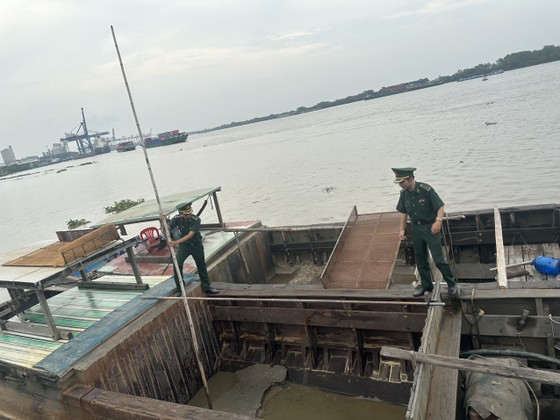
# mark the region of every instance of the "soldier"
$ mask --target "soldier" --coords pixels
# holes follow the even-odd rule
[[[434,261],[448,285],[448,292],[451,297],[459,297],[460,292],[450,267],[443,254],[441,245],[442,235],[441,230],[444,211],[444,204],[440,197],[430,185],[415,181],[414,174],[415,168],[391,168],[395,174],[395,182],[402,188],[396,210],[402,213],[400,229],[400,239],[405,240],[405,227],[407,216],[411,218],[412,228],[412,239],[417,267],[421,277],[421,286],[413,292],[413,297],[419,297],[433,290],[433,285],[428,258],[428,248]]]
[[[183,265],[188,256],[192,255],[196,265],[200,279],[202,290],[208,294],[218,294],[219,291],[211,287],[208,276],[204,253],[204,248],[202,242],[202,236],[200,232],[201,219],[194,214],[190,203],[177,206],[179,214],[172,219],[169,224],[170,231],[177,227],[180,234],[168,243],[172,246],[180,246],[176,256],[178,265],[180,270],[180,278],[183,279]],[[181,291],[178,274],[175,271],[174,277],[178,290]]]

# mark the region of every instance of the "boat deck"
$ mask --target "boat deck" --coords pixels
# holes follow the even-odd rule
[[[165,246],[161,248],[154,248],[148,253],[142,243],[134,249],[134,256],[136,260],[136,264],[142,276],[162,276],[160,275],[172,276],[174,272],[170,254],[168,248]],[[207,265],[209,264],[216,258],[225,247],[235,241],[235,234],[231,232],[226,232],[214,230],[205,230],[201,230]],[[123,254],[96,270],[101,274],[133,275],[133,269],[130,263],[128,255]],[[193,260],[190,256],[185,262],[183,268],[184,274],[189,274],[196,273],[196,267]],[[227,227],[249,228],[261,223],[254,221],[245,222],[227,223]]]
[[[75,337],[110,313],[126,304],[136,297],[141,295],[143,291],[126,290],[104,290],[82,289],[74,287],[47,300],[56,326],[71,331]],[[55,341],[49,337],[39,336],[3,330],[0,336],[0,361],[27,368],[31,368],[46,357],[70,340],[62,339]],[[31,323],[38,325],[47,325],[46,317],[40,305],[35,305],[9,321]],[[134,283],[134,277],[126,276],[104,276],[103,281]],[[148,284],[151,288],[166,280],[169,276],[159,276],[157,277],[143,277],[143,281]]]
[[[159,296],[169,295],[175,291],[175,284],[172,279],[173,269],[167,249],[158,250],[159,254],[149,255],[155,262],[143,262],[147,253],[143,244],[138,244],[134,252],[143,282],[149,285],[150,291],[132,290],[124,286],[136,283],[131,264],[127,262],[128,254],[124,253],[97,270],[102,276],[90,282],[94,287],[96,281],[114,284],[116,288],[110,289],[80,288],[74,287],[48,299],[48,307],[56,327],[71,332],[75,338],[54,340],[50,337],[37,334],[3,330],[0,334],[0,363],[6,363],[27,368],[33,368],[52,353],[67,343],[76,341],[77,337],[90,327],[102,328],[95,324],[110,314],[114,317],[122,317],[123,308],[132,305],[140,312],[143,308],[131,302],[141,295],[155,293]],[[40,290],[64,282],[64,277],[76,272],[76,267],[0,266],[0,286]],[[234,233],[215,231],[205,231],[203,235],[207,262],[215,258],[235,240]],[[42,305],[38,304],[8,321],[42,327],[48,325],[48,320]],[[190,257],[184,264],[184,276],[188,283],[199,279],[194,275],[196,268]],[[31,247],[0,257],[0,261],[9,261],[21,255],[31,252]],[[113,321],[111,327],[102,329],[102,334],[110,335],[120,327],[120,321]],[[248,227],[259,222],[240,222],[235,226]],[[133,244],[135,240],[131,238],[124,241],[127,247]],[[102,339],[98,332],[99,338],[92,340],[92,346]],[[132,316],[136,312],[128,310],[126,317]],[[122,289],[118,287],[118,283],[125,283]],[[105,249],[97,254],[108,253]],[[161,284],[157,291],[151,290]],[[72,277],[65,280],[72,282]]]
[[[324,287],[330,289],[388,289],[400,244],[399,233],[401,213],[395,212],[389,213],[383,213],[359,215],[355,213],[351,215],[345,227],[322,276]]]

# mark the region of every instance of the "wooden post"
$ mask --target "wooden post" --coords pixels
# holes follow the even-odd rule
[[[494,219],[495,229],[496,249],[497,277],[497,283],[500,288],[508,288],[507,276],[506,272],[505,261],[505,254],[504,250],[502,229],[501,218],[499,210],[497,207],[494,207]]]
[[[215,190],[212,194],[214,202],[215,208],[216,206],[216,211],[218,219],[218,221],[221,226],[225,226],[222,216],[218,200],[216,191]]]
[[[381,356],[409,360],[414,360],[428,365],[445,367],[458,370],[483,373],[540,383],[552,385],[560,385],[560,373],[524,367],[513,367],[499,364],[494,361],[489,362],[469,360],[433,354],[428,354],[388,347],[383,347],[381,351]]]
[[[172,259],[175,272],[179,275],[180,271],[174,250],[169,244],[171,237],[168,226],[159,195],[157,187],[151,166],[148,155],[147,150],[137,115],[121,57],[113,27],[111,25],[111,31],[120,65],[123,77],[139,136],[142,142],[143,149],[146,165],[149,173],[155,196],[159,209],[161,221]],[[196,358],[202,380],[208,406],[209,409],[213,409],[205,370],[201,355],[201,350],[198,341],[188,301],[186,295],[183,279],[179,279],[180,290],[187,317]]]
[[[131,247],[129,247],[125,249],[135,278],[137,283],[139,284],[143,284],[141,275],[139,271],[135,257]]]
[[[55,341],[60,340],[60,335],[57,329],[44,294],[42,290],[36,290],[35,292],[38,298],[39,302],[44,314],[48,324],[52,332],[52,336]]]

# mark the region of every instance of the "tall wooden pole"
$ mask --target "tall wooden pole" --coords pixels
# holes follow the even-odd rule
[[[166,219],[160,199],[155,180],[148,156],[147,150],[145,146],[145,141],[140,126],[129,86],[113,27],[111,24],[111,30],[123,77],[138,132],[139,137],[141,141],[147,168],[148,169],[154,192],[159,209],[161,222],[167,242],[169,244],[171,237]],[[191,313],[182,278],[178,282],[180,285],[181,293],[187,315],[197,361],[201,375],[205,391],[208,407],[212,410],[212,405],[206,376],[204,366],[202,362],[198,341]],[[180,272],[175,253],[172,247],[168,245],[169,246],[176,275],[179,276]]]

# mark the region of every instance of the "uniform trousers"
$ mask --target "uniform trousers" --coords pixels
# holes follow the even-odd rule
[[[452,272],[449,264],[443,254],[441,245],[442,237],[441,231],[435,234],[431,232],[432,224],[419,225],[414,223],[412,225],[412,240],[417,267],[420,275],[422,288],[426,291],[433,291],[433,284],[429,261],[428,250],[429,250],[436,266],[442,274],[443,278],[447,283],[450,288],[456,285],[456,281]]]
[[[178,251],[176,255],[177,261],[180,271],[181,279],[183,279],[183,265],[186,259],[190,256],[192,256],[195,262],[201,283],[202,290],[206,292],[210,288],[210,284],[205,261],[204,248],[203,246],[179,245]],[[174,270],[174,277],[178,291],[180,292],[181,290],[176,271]]]

